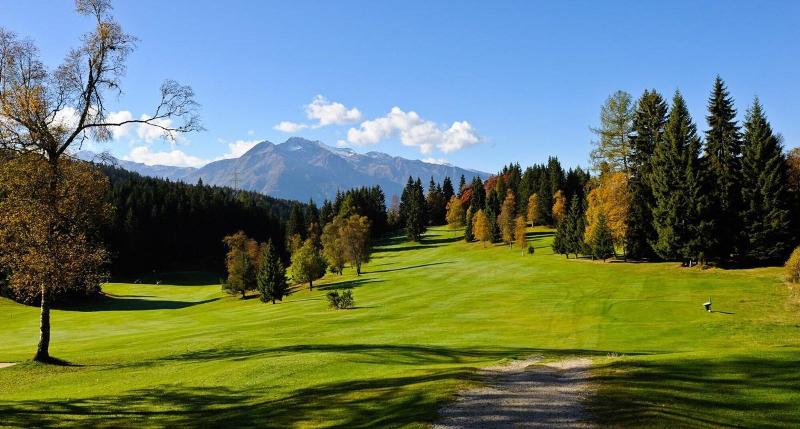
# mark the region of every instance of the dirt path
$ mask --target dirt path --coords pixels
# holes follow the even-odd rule
[[[456,400],[440,411],[440,419],[432,426],[436,429],[489,428],[593,428],[582,405],[589,392],[588,373],[591,361],[587,359],[572,359],[542,364],[539,358],[513,362],[509,365],[484,369],[480,374],[487,379],[484,386],[458,393]]]
[[[12,362],[0,362],[0,369],[6,368],[9,367],[16,365],[16,363]]]

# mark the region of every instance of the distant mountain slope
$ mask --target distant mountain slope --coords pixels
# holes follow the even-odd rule
[[[399,195],[409,176],[422,178],[425,187],[432,176],[438,182],[450,175],[456,187],[462,173],[469,182],[474,176],[489,177],[488,173],[451,166],[434,164],[392,156],[378,152],[359,154],[349,149],[334,148],[317,141],[311,141],[300,138],[291,138],[278,145],[267,141],[261,142],[239,158],[215,161],[197,169],[176,167],[152,166],[125,161],[117,161],[120,167],[146,175],[193,183],[200,179],[207,184],[237,186],[242,189],[260,192],[274,197],[307,201],[310,197],[319,202],[325,198],[332,199],[338,190],[346,190],[354,187],[380,185],[389,200],[392,195]]]

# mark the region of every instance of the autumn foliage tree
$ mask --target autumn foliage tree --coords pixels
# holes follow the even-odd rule
[[[473,235],[477,240],[481,241],[484,247],[485,247],[487,241],[490,242],[492,238],[491,229],[488,218],[487,217],[483,210],[478,210],[480,211],[476,212],[472,219],[472,227]]]
[[[463,220],[465,215],[463,206],[461,200],[456,196],[452,196],[449,201],[447,205],[447,224],[450,229],[455,230],[464,226]]]
[[[525,217],[521,216],[518,216],[515,221],[515,225],[514,236],[515,240],[523,255],[525,254],[525,246],[527,242],[526,237],[526,231],[527,223]]]
[[[65,174],[61,170],[68,164],[61,161],[70,149],[91,138],[97,141],[110,140],[113,128],[128,124],[153,127],[169,138],[175,138],[176,134],[201,129],[196,111],[197,107],[192,89],[167,80],[160,88],[160,100],[151,114],[119,121],[107,109],[107,97],[119,95],[127,57],[134,50],[135,38],[122,30],[111,14],[111,6],[109,0],[76,0],[76,12],[91,17],[95,28],[83,36],[80,45],[69,52],[60,66],[50,70],[40,59],[38,50],[32,42],[18,38],[13,32],[0,27],[0,148],[38,156],[49,168],[33,170],[30,174],[40,174],[41,191],[34,194],[41,200],[33,204],[52,214],[42,218],[43,246],[37,251],[48,254],[42,259],[50,261],[49,267],[28,267],[26,276],[41,287],[40,338],[34,360],[49,362],[51,288],[58,288],[71,281],[67,271],[55,270],[53,265],[79,264],[85,261],[94,261],[97,253],[87,248],[75,247],[72,252],[80,253],[73,260],[54,262],[64,256],[59,232],[72,227],[55,215],[62,204]],[[82,190],[72,195],[84,195]]]
[[[53,211],[46,197],[51,172],[49,164],[35,153],[10,156],[0,161],[0,250],[0,265],[10,271],[9,284],[12,296],[18,301],[33,304],[43,299],[49,303],[67,296],[84,296],[99,292],[101,280],[106,276],[105,265],[107,256],[100,239],[100,230],[110,219],[112,208],[106,201],[105,195],[108,191],[108,179],[89,164],[65,159],[59,161],[58,171],[60,175],[55,191],[59,198],[59,203]]]
[[[528,200],[527,211],[527,221],[530,223],[531,227],[541,224],[543,221],[540,215],[538,199],[538,195],[535,193],[530,196]]]
[[[554,196],[554,201],[552,209],[552,216],[556,225],[562,222],[566,216],[567,208],[567,201],[563,191],[559,190]]]
[[[514,213],[516,204],[513,192],[508,190],[501,207],[500,214],[497,221],[499,226],[502,240],[511,247],[514,242],[515,220]]]
[[[613,240],[615,244],[624,248],[628,227],[629,210],[631,205],[627,174],[620,172],[610,172],[600,176],[599,185],[588,194],[588,206],[586,212],[586,222],[585,239],[588,243],[594,235],[594,230],[598,224],[599,217],[602,215]]]

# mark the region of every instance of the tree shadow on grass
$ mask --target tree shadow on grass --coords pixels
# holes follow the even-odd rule
[[[421,244],[428,245],[435,245],[448,244],[464,240],[463,239],[463,235],[459,236],[444,237],[436,238],[429,238],[431,239],[424,238],[421,240]]]
[[[718,359],[690,358],[678,357],[674,359],[653,361],[627,360],[614,361],[596,369],[593,380],[600,388],[591,401],[591,410],[601,426],[622,427],[709,427],[800,427],[800,408],[796,405],[800,397],[800,383],[797,383],[800,364],[800,352],[775,354],[768,357],[741,356]]]
[[[549,350],[526,348],[459,348],[418,345],[356,344],[300,345],[274,348],[208,349],[166,357],[165,361],[197,362],[247,359],[303,353],[330,353],[343,354],[342,359],[350,361],[409,365],[456,364],[448,368],[422,368],[410,375],[330,381],[288,392],[260,387],[235,388],[228,386],[209,386],[159,385],[146,389],[131,390],[118,395],[35,400],[0,401],[0,414],[4,418],[3,423],[11,426],[40,427],[55,425],[73,425],[103,427],[139,425],[165,427],[276,427],[325,426],[354,428],[423,425],[436,419],[438,409],[447,398],[441,395],[442,391],[456,389],[462,382],[479,380],[474,364],[481,361],[523,357],[533,354],[562,355],[591,355],[608,353],[589,350]]]
[[[382,283],[383,280],[374,279],[356,278],[358,279],[347,280],[331,283],[320,285],[314,288],[317,290],[324,291],[334,290],[349,289],[353,289],[362,286],[366,284],[377,283]]]
[[[208,303],[219,300],[221,298],[214,298],[198,301],[180,301],[148,299],[143,299],[136,297],[106,295],[104,294],[83,303],[64,304],[58,307],[59,310],[82,312],[115,311],[131,311],[180,309]]]
[[[442,261],[440,262],[436,262],[409,266],[394,268],[378,270],[370,271],[364,271],[363,274],[368,274],[381,273],[401,271],[412,269],[421,268],[432,266],[447,264],[452,264],[452,261]]]
[[[385,253],[390,252],[399,252],[417,250],[431,249],[436,247],[443,246],[443,244],[432,244],[428,245],[421,244],[417,245],[412,245],[393,247],[380,247],[374,248],[375,252]]]

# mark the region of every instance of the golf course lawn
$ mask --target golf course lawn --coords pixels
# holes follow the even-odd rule
[[[381,244],[359,278],[348,268],[344,276],[328,275],[309,292],[305,286],[277,305],[222,294],[216,278],[194,274],[163,276],[162,286],[114,283],[103,286],[107,296],[96,303],[54,311],[51,354],[75,366],[46,366],[29,362],[38,338],[38,309],[0,299],[0,362],[21,362],[0,370],[0,426],[90,425],[95,427],[136,426],[423,427],[437,418],[437,409],[459,389],[476,382],[475,370],[515,358],[541,355],[550,360],[583,355],[594,360],[589,410],[599,424],[623,427],[800,426],[800,297],[782,281],[782,268],[736,270],[681,268],[674,263],[606,263],[563,258],[550,251],[551,232],[539,229],[528,232],[537,253],[522,257],[518,248],[465,243],[446,228],[433,228],[419,244],[396,238]],[[335,288],[352,288],[356,303],[355,310],[329,310],[324,294]],[[714,313],[706,313],[700,305],[712,297]]]

